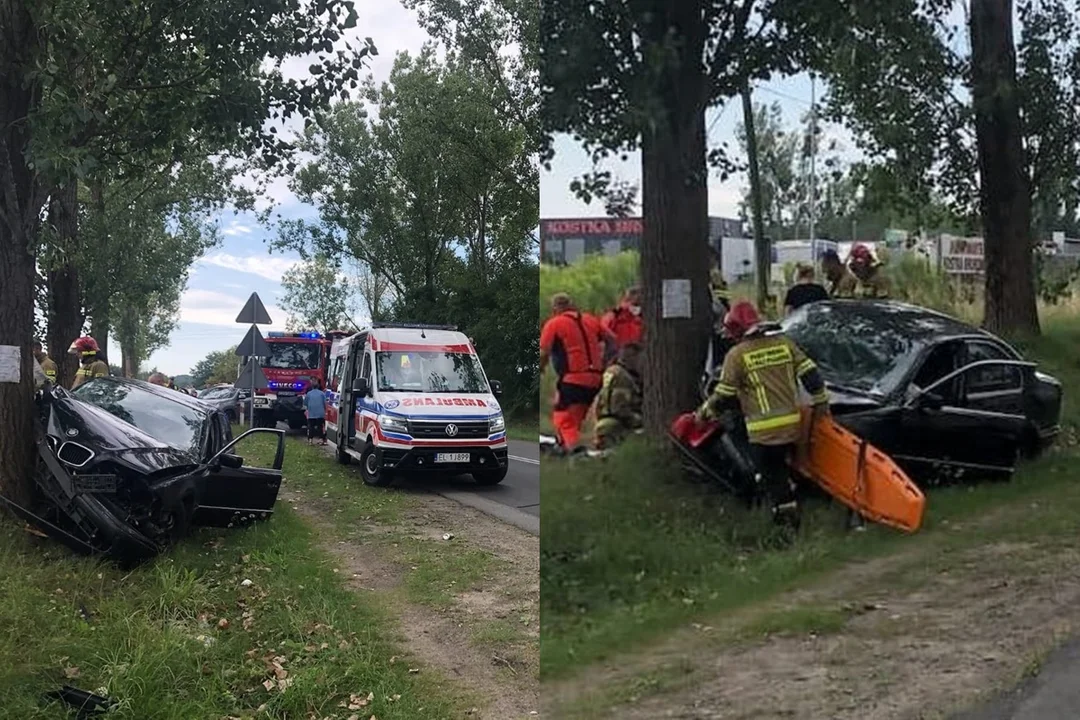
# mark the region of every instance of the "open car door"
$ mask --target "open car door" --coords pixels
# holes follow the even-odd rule
[[[970,362],[948,373],[926,387],[910,390],[901,412],[901,447],[892,456],[903,463],[927,466],[948,478],[961,478],[969,476],[1009,476],[1013,473],[1029,420],[1019,409],[999,407],[990,409],[977,394],[968,395],[966,388],[972,386],[963,380],[973,374],[1012,369],[1017,370],[1035,367],[1033,363],[1018,360],[999,359]]]
[[[281,484],[284,453],[284,431],[270,428],[254,428],[245,432],[224,446],[208,463],[206,474],[200,483],[197,504],[193,517],[193,524],[217,527],[227,527],[249,523],[267,518],[272,514]],[[245,459],[230,452],[238,442],[255,433],[271,433],[276,436],[277,444],[273,465],[269,468],[250,466]]]

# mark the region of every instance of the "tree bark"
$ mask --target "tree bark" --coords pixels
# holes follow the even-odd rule
[[[77,368],[78,360],[67,353],[68,347],[81,333],[85,316],[82,311],[78,272],[74,259],[78,246],[78,216],[77,181],[71,181],[67,185],[55,189],[52,195],[49,210],[49,222],[54,231],[56,242],[61,251],[58,255],[61,263],[58,267],[48,271],[48,331],[47,342],[50,354],[58,367],[57,379],[60,385],[70,388]]]
[[[706,81],[703,65],[704,32],[701,0],[667,3],[647,30],[646,44],[661,45],[670,30],[679,45],[659,74],[655,91],[663,110],[655,120],[655,130],[642,138],[642,172],[643,232],[641,246],[641,273],[646,337],[644,356],[644,423],[653,436],[663,436],[674,416],[698,404],[698,381],[709,337],[711,306],[708,288],[708,224],[705,109]],[[663,281],[682,279],[691,282],[691,318],[663,318]]]
[[[1033,240],[1031,236],[1032,196],[1023,145],[1016,72],[1016,61],[1012,27],[1012,0],[971,0],[970,31],[972,54],[972,87],[980,184],[980,211],[984,237],[985,305],[983,325],[992,332],[1014,334],[1036,334],[1040,331],[1034,279]]]
[[[39,31],[29,10],[30,4],[16,0],[0,0],[0,346],[16,346],[19,350],[19,382],[0,382],[0,493],[20,503],[29,503],[32,496],[34,456],[32,335],[34,331],[35,246],[43,195],[36,172],[28,164],[30,132],[26,117],[40,105],[41,85],[26,75],[26,68],[33,68],[42,47]]]

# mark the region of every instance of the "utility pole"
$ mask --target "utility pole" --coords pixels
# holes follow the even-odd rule
[[[764,312],[767,304],[769,292],[769,277],[771,269],[771,259],[769,247],[764,236],[762,199],[753,111],[749,81],[745,81],[742,96],[744,119],[744,128],[746,137],[752,211],[756,271],[757,303],[759,310]]]
[[[815,95],[816,85],[816,79],[811,73],[811,105],[810,150],[810,192],[809,215],[809,228],[811,247],[816,238],[815,234],[816,228],[816,148],[817,142],[816,109],[816,99]]]

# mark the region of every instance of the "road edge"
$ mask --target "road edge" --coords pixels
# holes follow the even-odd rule
[[[501,521],[537,536],[540,534],[540,520],[538,516],[531,515],[511,506],[502,504],[468,491],[445,489],[445,490],[433,488],[434,492],[443,497],[480,511]]]

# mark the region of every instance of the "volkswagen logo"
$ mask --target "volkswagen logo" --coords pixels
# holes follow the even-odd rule
[[[451,423],[446,426],[445,431],[446,435],[450,437],[455,437],[458,433],[459,429],[457,425]]]

